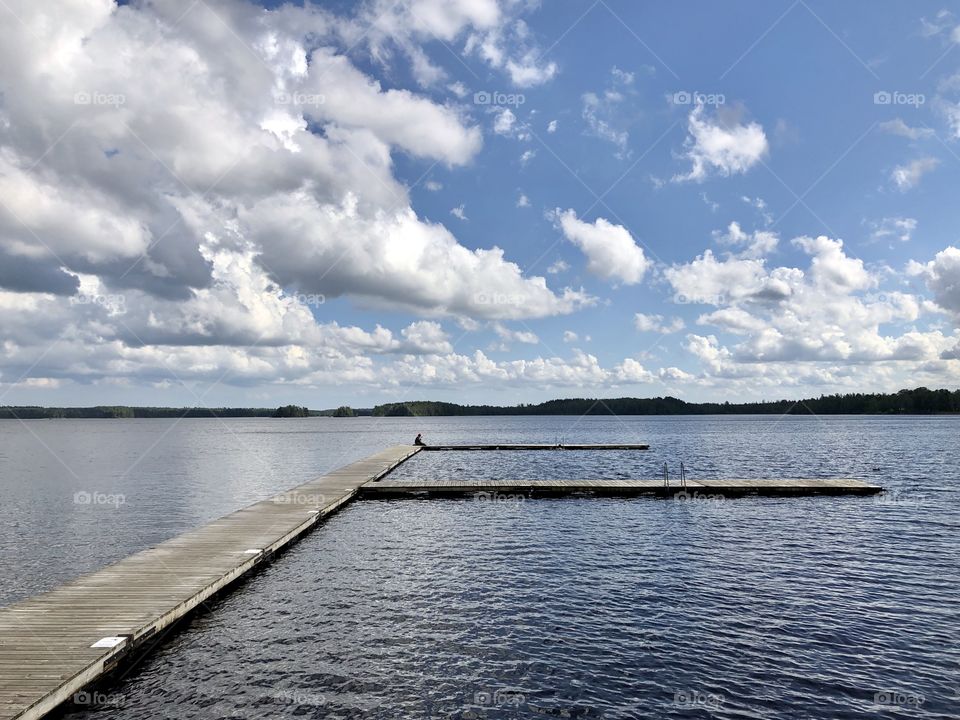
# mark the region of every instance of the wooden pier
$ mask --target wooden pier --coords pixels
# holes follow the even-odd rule
[[[470,444],[448,445],[430,445],[420,446],[423,451],[500,451],[523,450],[543,451],[550,450],[645,450],[649,449],[649,444],[567,444],[560,443],[556,444]]]
[[[534,480],[497,480],[467,481],[456,479],[420,481],[393,480],[388,477],[382,480],[364,485],[360,491],[362,497],[375,498],[423,496],[431,497],[498,496],[551,497],[583,495],[628,497],[645,496],[680,499],[721,499],[729,497],[758,496],[866,495],[880,493],[882,488],[857,479],[754,479],[686,480],[685,486],[674,478],[667,486],[662,479]]]
[[[362,484],[379,478],[419,450],[410,446],[396,446],[295,488],[231,514],[46,593],[0,609],[0,719],[29,719],[42,717],[120,663],[134,649],[156,638],[160,632],[297,538],[354,497]]]
[[[403,481],[390,479],[388,473],[420,450],[559,450],[646,449],[647,445],[491,445],[396,446],[238,511],[43,594],[0,609],[0,720],[41,718],[118,666],[135,652],[150,647],[168,627],[318,524],[322,519],[356,497],[465,496],[486,493],[494,499],[513,496],[604,495],[674,497],[678,499],[712,499],[740,495],[872,494],[882,489],[859,480],[698,480],[664,487],[663,480],[527,480],[469,481],[461,480]]]

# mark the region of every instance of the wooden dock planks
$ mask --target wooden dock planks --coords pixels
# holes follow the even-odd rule
[[[40,718],[114,666],[128,652],[186,614],[303,533],[355,496],[360,486],[383,475],[420,450],[410,446],[396,446],[236,512],[41,595],[0,609],[0,719]],[[90,646],[105,637],[119,638],[115,646],[95,648]]]

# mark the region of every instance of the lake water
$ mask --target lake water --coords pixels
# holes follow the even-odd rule
[[[69,717],[130,718],[321,717],[847,718],[960,716],[960,418],[946,417],[587,417],[386,419],[41,421],[0,423],[0,604],[40,592],[274,493],[422,432],[428,442],[650,442],[646,453],[422,453],[396,471],[408,477],[658,477],[665,461],[675,474],[683,460],[690,477],[857,477],[892,489],[881,498],[707,499],[694,501],[574,498],[495,502],[417,499],[355,502],[169,637],[168,642],[99,696],[100,704]]]

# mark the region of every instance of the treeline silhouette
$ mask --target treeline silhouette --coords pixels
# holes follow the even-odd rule
[[[691,403],[672,397],[593,399],[574,398],[553,400],[537,404],[523,404],[515,406],[465,405],[444,402],[422,401],[383,404],[373,408],[372,415],[389,417],[402,416],[537,415],[686,415],[709,414],[927,414],[960,412],[960,390],[931,390],[921,387],[890,394],[877,393],[871,394],[860,393],[827,395],[803,400],[785,400],[739,403]]]
[[[862,393],[823,395],[818,398],[738,403],[691,403],[672,397],[595,399],[583,398],[558,399],[536,404],[522,404],[514,406],[470,405],[431,401],[418,401],[382,404],[372,408],[352,408],[347,406],[317,411],[294,405],[277,408],[180,408],[113,406],[77,408],[26,406],[0,406],[0,419],[142,418],[289,417],[323,416],[332,417],[374,416],[383,417],[416,416],[529,415],[693,415],[718,414],[919,414],[960,413],[960,390],[933,390],[920,387],[892,393]]]
[[[181,417],[194,418],[234,417],[272,417],[278,409],[252,408],[205,408],[199,407],[181,408],[115,406],[99,406],[82,408],[25,406],[1,406],[0,411],[0,419],[64,419],[97,418],[111,419],[116,418],[177,418]]]
[[[278,418],[303,417],[310,417],[310,412],[307,407],[294,405],[286,405],[277,408],[271,415],[271,417]]]

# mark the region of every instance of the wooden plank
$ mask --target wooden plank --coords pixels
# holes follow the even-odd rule
[[[410,446],[396,446],[243,509],[51,591],[0,610],[0,720],[41,718],[101,675],[122,656],[186,614],[307,531],[352,498],[363,484],[380,478],[421,449]],[[114,647],[90,647],[106,636],[120,638]]]

